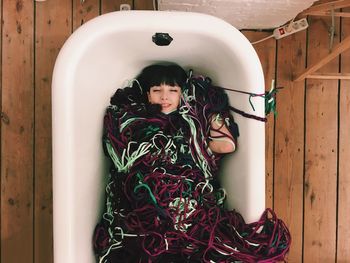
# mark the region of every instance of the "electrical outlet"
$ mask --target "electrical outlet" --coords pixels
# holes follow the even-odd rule
[[[274,29],[273,34],[273,36],[276,38],[274,39],[279,39],[295,33],[303,30],[307,28],[308,27],[308,23],[306,18],[304,18],[297,21],[293,21],[290,23],[281,27]]]

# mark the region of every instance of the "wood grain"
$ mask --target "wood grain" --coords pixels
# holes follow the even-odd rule
[[[314,73],[316,74],[311,74],[307,76],[308,79],[312,79],[310,78],[317,79],[345,79],[349,80],[350,78],[350,73],[317,73],[319,74]]]
[[[0,231],[1,239],[2,241],[2,234],[1,227],[2,219],[1,221],[2,205],[2,182],[1,184],[2,178],[2,136],[1,134],[3,122],[2,102],[2,64],[1,62],[0,64],[0,111],[0,158],[0,190],[1,188],[0,195],[0,204],[1,208],[0,217]],[[3,36],[1,33],[0,41],[0,61],[2,62],[2,49],[3,45],[2,44]],[[2,255],[1,257],[2,252],[1,245],[1,241],[0,243],[0,263],[1,261]],[[3,21],[2,16],[2,12],[0,12],[0,21]],[[1,28],[1,32],[2,32],[3,25],[1,22],[0,26]],[[2,0],[0,0],[0,6],[2,6]]]
[[[261,61],[265,77],[265,88],[269,89],[272,78],[276,78],[276,86],[284,86],[277,94],[277,118],[270,115],[266,128],[266,206],[274,208],[278,215],[289,225],[293,240],[287,262],[350,262],[350,230],[348,226],[350,219],[350,161],[350,81],[339,80],[308,80],[297,83],[291,82],[291,78],[301,74],[306,53],[304,47],[308,45],[307,65],[312,65],[328,54],[330,17],[313,17],[309,18],[308,39],[304,31],[277,41],[272,39],[253,45]],[[119,10],[120,4],[127,3],[139,10],[153,9],[153,1],[109,0],[86,0],[83,4],[78,0],[48,0],[43,2],[16,0],[0,0],[2,8],[0,15],[2,22],[0,80],[0,96],[1,116],[0,129],[1,211],[0,215],[1,243],[0,258],[3,263],[22,262],[52,262],[52,195],[51,150],[51,82],[53,63],[61,47],[72,31],[98,14]],[[346,50],[341,56],[340,62],[337,57],[317,73],[333,76],[350,74],[350,51]],[[342,32],[337,32],[335,44],[350,35],[350,21],[342,19]],[[269,32],[251,32],[243,32],[252,42],[267,36]],[[304,153],[304,179],[302,157]],[[335,28],[339,29],[339,19]],[[322,0],[317,3],[330,2]],[[349,12],[349,8],[341,11]]]
[[[33,1],[9,0],[2,0],[2,6],[3,18],[2,43],[2,96],[1,158],[1,262],[33,262],[33,168],[33,148],[34,138],[33,134],[34,120],[34,78],[33,74],[34,64],[33,44],[34,40],[33,12],[34,8]]]
[[[86,0],[82,2],[81,0],[73,0],[73,11],[72,9],[73,17],[73,31],[91,19],[99,15],[100,13],[100,0]]]
[[[288,262],[302,262],[302,248],[303,244],[302,240],[303,222],[303,178],[304,156],[304,109],[305,87],[304,82],[291,82],[294,73],[304,70],[306,61],[306,32],[304,31],[285,38],[278,41],[277,50],[277,87],[284,87],[277,93],[277,112],[275,132],[275,169],[274,192],[274,207],[277,214],[287,225],[291,233],[292,239],[292,245],[288,257]]]
[[[137,10],[153,10],[153,0],[134,0],[134,9]]]
[[[335,46],[333,48],[328,54],[324,54],[321,58],[317,60],[296,78],[295,81],[301,81],[305,79],[308,75],[312,74],[319,69],[323,67],[331,61],[338,57],[339,55],[350,48],[350,36],[348,36],[340,43],[339,43]]]
[[[339,169],[338,192],[338,224],[337,255],[337,262],[350,262],[350,230],[349,226],[350,218],[350,194],[349,190],[350,182],[350,147],[349,149],[350,141],[350,80],[343,80],[340,82],[339,129]],[[341,73],[350,73],[350,49],[341,55]],[[350,35],[350,20],[342,19],[342,27],[341,38],[346,37]],[[350,8],[344,10],[349,12]]]
[[[334,262],[336,251],[336,217],[337,183],[337,155],[338,117],[338,80],[311,80],[307,80],[306,103],[305,163],[304,202],[304,262]],[[309,23],[308,64],[313,64],[317,61],[329,53],[329,45],[328,30],[331,23],[330,18],[311,17]],[[334,59],[320,70],[320,72],[338,72],[339,68],[339,63],[338,59]],[[339,35],[337,31],[334,44],[339,43]],[[339,29],[339,19],[336,19],[336,29]]]
[[[313,14],[311,15],[320,16],[332,16],[332,12],[330,11],[316,11],[311,13]],[[350,13],[348,12],[335,12],[333,13],[335,17],[348,17],[346,18],[350,17]]]
[[[51,116],[51,92],[52,72],[56,58],[64,42],[71,35],[72,19],[71,0],[51,0],[43,2],[36,2],[35,47],[35,131],[35,143],[34,147],[35,151],[35,175],[34,194],[35,198],[34,221],[34,263],[42,263],[53,262],[53,219],[52,215],[53,211],[52,204],[52,148],[51,125],[52,121]]]

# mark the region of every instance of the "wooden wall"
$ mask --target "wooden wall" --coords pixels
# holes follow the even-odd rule
[[[350,231],[347,226],[350,221],[350,196],[349,192],[350,182],[350,131],[350,80],[320,80],[310,79],[300,82],[290,81],[300,74],[307,66],[317,62],[321,58],[329,53],[329,31],[331,24],[331,17],[308,17],[309,29],[277,41],[272,39],[256,44],[255,48],[259,56],[264,69],[266,85],[268,89],[272,79],[276,80],[276,87],[284,87],[277,94],[277,109],[278,115],[274,118],[270,116],[266,128],[266,205],[274,208],[278,215],[287,223],[292,235],[292,245],[288,258],[288,262],[350,262]],[[330,73],[349,73],[350,67],[350,49],[323,67],[319,72]],[[350,34],[350,20],[336,18],[335,23],[335,30],[334,45]],[[252,42],[269,35],[271,33],[253,32],[243,32]]]
[[[266,128],[266,205],[273,208],[288,225],[292,234],[293,241],[288,262],[350,262],[350,231],[348,225],[350,221],[350,166],[350,116],[350,81],[324,80],[309,80],[301,82],[291,82],[292,78],[328,52],[328,30],[331,23],[329,18],[309,17],[310,29],[277,41],[271,39],[254,45],[263,65],[266,81],[266,89],[270,89],[271,79],[276,79],[276,85],[283,88],[277,95],[277,117],[270,116]],[[152,9],[152,0],[84,0],[49,0],[42,2],[19,0],[0,0],[2,25],[1,30],[0,98],[1,114],[1,225],[1,243],[0,258],[3,263],[31,262],[44,263],[53,262],[52,237],[51,109],[51,78],[54,62],[63,43],[76,28],[97,15],[118,10],[121,3],[128,3],[135,9]],[[323,68],[325,72],[350,72],[350,52],[346,52]],[[350,21],[337,19],[335,43],[350,35]],[[271,33],[244,31],[245,35],[252,41],[260,39]]]

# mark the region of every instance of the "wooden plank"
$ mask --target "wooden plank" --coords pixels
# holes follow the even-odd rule
[[[331,11],[316,11],[311,14],[308,15],[321,16],[332,16],[332,15]],[[346,18],[350,17],[350,12],[334,12],[334,16],[337,17],[348,17]]]
[[[342,79],[347,80],[345,79],[350,79],[350,73],[315,73],[310,75],[309,75],[305,78],[312,79]]]
[[[72,2],[69,0],[51,0],[43,2],[36,2],[35,15],[36,16],[35,33],[35,128],[34,132],[35,136],[35,177],[34,194],[35,198],[34,221],[34,263],[44,263],[53,262],[53,250],[52,183],[52,167],[51,106],[51,87],[53,66],[58,53],[64,42],[71,33]]]
[[[2,97],[1,157],[1,262],[33,262],[33,144],[34,108],[33,75],[34,63],[33,59],[34,55],[33,48],[34,36],[33,17],[34,1],[24,1],[2,0],[2,7],[3,14],[2,21],[3,26],[2,35]]]
[[[273,112],[267,117],[268,119],[265,128],[265,177],[266,175],[265,182],[265,203],[266,207],[273,208],[273,189],[274,173],[273,169],[274,157],[274,128],[275,124]],[[254,46],[254,47],[259,57],[263,69],[265,80],[265,90],[270,90],[271,83],[274,78],[275,80],[276,59],[276,39],[269,39]],[[266,37],[272,33],[267,32],[263,32],[245,31],[241,33],[243,33],[249,40],[251,42],[257,41]]]
[[[325,11],[335,9],[333,10],[338,9],[348,7],[350,6],[350,0],[338,0],[334,1],[331,1],[324,3],[314,5],[302,12],[301,15],[308,15],[313,14],[313,12]]]
[[[154,10],[153,5],[153,0],[134,0],[134,9],[137,10]]]
[[[305,79],[306,77],[322,67],[334,59],[340,54],[350,48],[350,35],[343,40],[335,46],[334,46],[332,51],[330,52],[332,53],[325,53],[323,54],[323,58],[319,60],[319,59],[313,62],[312,66],[309,67],[294,80],[296,81],[300,81]]]
[[[350,194],[349,190],[350,186],[350,146],[349,148],[350,142],[350,80],[342,80],[340,83],[340,102],[339,108],[340,112],[339,131],[339,168],[338,191],[338,224],[337,255],[337,262],[350,262],[350,230],[349,226],[350,218]],[[350,72],[350,49],[341,55],[341,72]],[[350,35],[350,21],[344,19],[342,22],[342,35]],[[350,11],[350,8],[346,10]]]
[[[304,197],[304,262],[334,262],[336,251],[336,217],[337,183],[337,165],[338,107],[338,80],[307,80],[306,101],[305,168]],[[320,57],[325,56],[329,51],[328,27],[331,23],[330,18],[311,17],[308,40],[308,62],[313,65]],[[323,68],[320,72],[338,72],[339,63],[338,59],[334,59]],[[339,41],[339,32],[336,32],[335,43]],[[336,19],[336,28],[339,28],[339,19]]]
[[[98,0],[86,0],[83,2],[80,0],[73,0],[73,31],[91,19],[99,15],[100,13],[99,7],[100,1]]]
[[[306,32],[301,32],[292,36],[288,39],[282,39],[278,41],[277,52],[277,85],[285,88],[277,94],[277,109],[278,115],[276,119],[275,146],[275,165],[274,198],[275,210],[277,214],[287,225],[290,231],[292,238],[292,245],[288,257],[288,262],[302,262],[303,234],[303,178],[304,156],[304,109],[305,87],[304,82],[292,82],[292,73],[301,71],[305,68],[306,54]]]
[[[1,147],[2,141],[2,135],[1,135],[3,119],[2,106],[2,64],[1,62],[0,65],[0,109],[1,113],[0,111],[0,190],[1,188],[0,195],[0,205],[2,209],[2,186],[1,182],[2,176],[2,145]],[[2,62],[2,43],[3,35],[1,35],[0,40],[0,61]],[[1,239],[2,241],[1,222],[2,222],[1,217],[1,212],[0,214],[0,231]],[[1,240],[0,242],[0,263],[2,257]],[[2,12],[0,12],[0,21],[3,21],[2,16]],[[2,0],[0,0],[0,6],[2,6]],[[2,31],[2,22],[0,26],[1,28],[1,33]]]
[[[123,4],[128,4],[130,5],[132,9],[134,9],[133,2],[133,0],[101,0],[101,13],[104,14],[109,12],[118,11],[120,10],[120,5]]]

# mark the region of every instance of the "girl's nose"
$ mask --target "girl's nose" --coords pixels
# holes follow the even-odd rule
[[[168,97],[166,92],[162,92],[161,95],[161,99],[163,100],[167,100]]]

